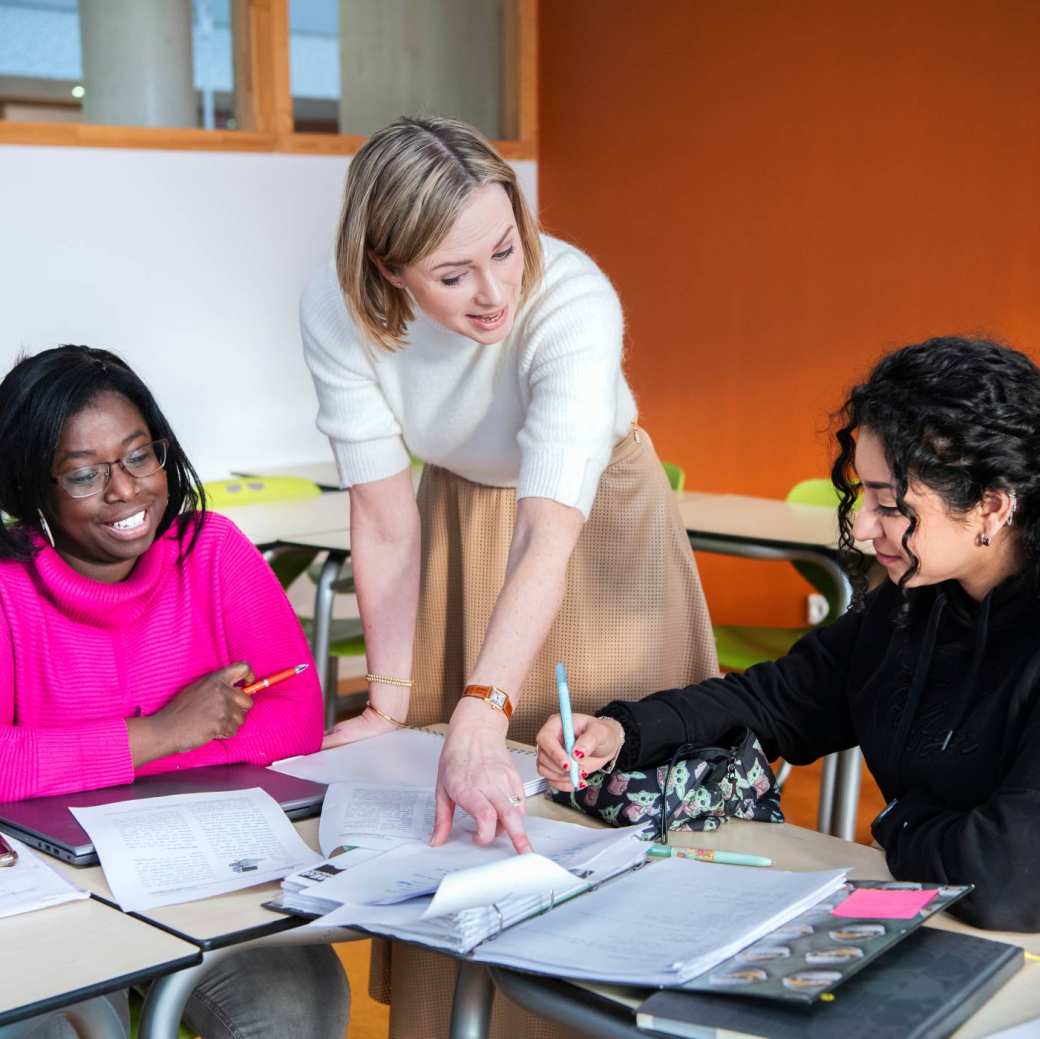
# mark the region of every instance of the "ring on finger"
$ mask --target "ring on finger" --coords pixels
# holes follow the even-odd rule
[[[523,802],[523,798],[514,794],[509,797],[509,802],[513,807],[519,806]]]

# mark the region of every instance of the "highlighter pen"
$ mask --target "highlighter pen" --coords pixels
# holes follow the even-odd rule
[[[648,856],[659,858],[676,857],[723,864],[764,867],[772,866],[772,859],[765,857],[751,854],[694,848],[680,848],[655,844],[646,851]]]
[[[573,757],[575,739],[569,693],[569,689],[565,667],[562,662],[557,662],[555,670],[556,683],[565,748],[568,753],[570,777],[574,792],[578,790],[580,785],[579,767]]]
[[[309,668],[310,664],[304,663],[291,668],[284,669],[264,678],[259,679],[241,690],[247,694],[252,695],[301,673]]]

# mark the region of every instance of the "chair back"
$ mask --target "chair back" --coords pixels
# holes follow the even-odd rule
[[[839,493],[829,478],[809,478],[798,483],[788,491],[786,499],[789,503],[820,506],[836,510],[840,500]],[[794,560],[793,565],[803,577],[821,594],[826,598],[828,605],[828,612],[822,624],[829,624],[837,618],[841,592],[831,575],[824,569],[811,563]]]
[[[685,472],[682,467],[674,463],[662,461],[662,465],[672,490],[678,493],[683,491],[685,483]]]
[[[246,477],[235,477],[205,482],[204,487],[208,505],[218,509],[234,506],[306,499],[319,496],[321,492],[320,487],[311,481],[298,477],[284,476],[278,477],[250,476]]]

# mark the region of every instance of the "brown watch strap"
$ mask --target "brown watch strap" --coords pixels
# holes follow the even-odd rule
[[[463,696],[474,697],[481,699],[495,710],[500,710],[508,720],[512,717],[513,707],[510,699],[503,689],[492,686],[469,685],[464,688]]]

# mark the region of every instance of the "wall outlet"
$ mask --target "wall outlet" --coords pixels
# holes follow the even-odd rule
[[[829,609],[829,605],[825,596],[819,593],[812,593],[807,596],[807,612],[806,610],[807,623],[812,626],[818,625],[826,619]]]

